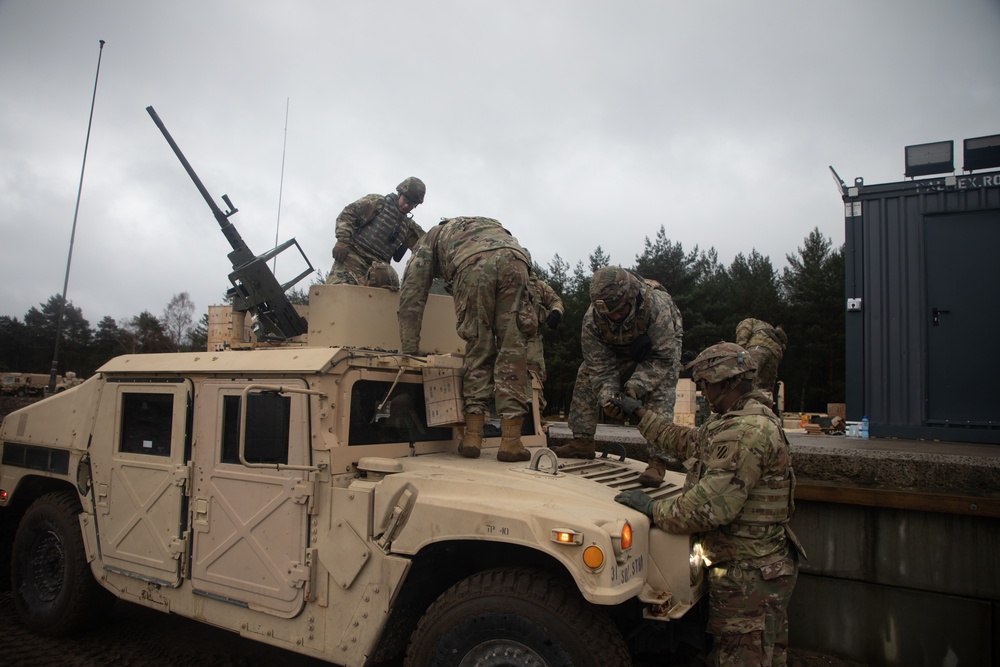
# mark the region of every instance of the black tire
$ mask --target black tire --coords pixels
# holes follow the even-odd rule
[[[622,635],[606,615],[588,604],[573,587],[543,572],[525,568],[500,568],[475,574],[454,585],[439,597],[426,612],[412,636],[404,663],[405,667],[496,667],[507,666],[530,667],[627,667],[632,662]]]
[[[14,540],[11,574],[15,608],[23,621],[31,630],[53,636],[64,636],[92,626],[106,615],[114,601],[113,596],[96,582],[88,565],[77,518],[81,506],[75,492],[65,491],[41,496],[30,506],[19,524]]]

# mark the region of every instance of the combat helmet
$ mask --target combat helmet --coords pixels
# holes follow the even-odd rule
[[[752,379],[756,374],[756,363],[750,354],[740,346],[734,343],[723,342],[709,347],[700,353],[687,367],[692,369],[692,377],[696,382],[717,383],[741,376],[745,379]]]
[[[626,303],[633,301],[639,295],[640,289],[639,281],[628,271],[620,267],[614,266],[606,266],[596,271],[592,278],[590,288],[590,298],[596,311],[603,315],[607,315],[619,309]]]
[[[395,190],[409,201],[415,205],[423,203],[426,190],[425,184],[418,178],[411,176],[402,181]]]

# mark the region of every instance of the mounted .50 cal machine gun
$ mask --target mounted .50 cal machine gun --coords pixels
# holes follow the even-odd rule
[[[228,218],[238,211],[225,193],[221,198],[230,210],[224,212],[218,207],[153,108],[149,106],[146,110],[162,133],[212,211],[233,251],[228,255],[234,270],[228,276],[233,287],[226,292],[232,299],[234,313],[250,313],[256,317],[254,331],[259,340],[283,340],[306,333],[308,329],[307,321],[296,312],[285,292],[315,270],[294,238],[261,255],[254,255]],[[268,261],[293,245],[299,252],[308,268],[289,282],[281,284],[267,265]]]

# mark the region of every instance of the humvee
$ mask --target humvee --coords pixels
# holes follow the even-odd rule
[[[78,631],[99,620],[116,598],[198,620],[273,645],[341,665],[358,666],[402,659],[404,665],[629,665],[634,656],[670,651],[687,636],[704,587],[698,539],[652,528],[647,517],[613,500],[618,491],[635,487],[645,464],[619,456],[563,462],[548,448],[538,409],[539,383],[522,435],[533,459],[513,464],[496,461],[499,431],[489,432],[479,460],[460,457],[462,341],[457,335],[452,297],[431,294],[425,315],[419,356],[400,354],[395,291],[346,285],[315,285],[310,288],[306,331],[272,343],[263,334],[251,349],[122,356],[108,361],[86,382],[9,414],[0,428],[0,564],[8,569],[14,604],[28,628],[56,636]],[[236,330],[245,315],[274,322],[275,299],[233,315]],[[680,493],[684,476],[669,471],[655,498]]]
[[[6,373],[0,379],[0,394],[14,395],[22,397],[29,396],[43,396],[48,386],[50,377],[44,374],[22,373]],[[63,383],[62,376],[56,375],[57,383]]]

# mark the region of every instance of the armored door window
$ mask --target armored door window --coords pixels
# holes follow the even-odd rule
[[[248,463],[288,464],[291,404],[291,398],[273,392],[249,393],[246,415],[245,457]],[[223,396],[222,453],[222,463],[240,464],[239,451],[240,426],[239,422],[240,408],[240,396],[234,395]]]
[[[451,427],[429,427],[426,422],[426,411],[423,384],[400,382],[393,386],[393,382],[366,380],[359,380],[352,386],[349,437],[349,445],[358,445],[409,442],[422,442],[448,440],[452,437]]]
[[[162,393],[122,393],[121,414],[121,422],[119,452],[169,457],[171,452],[172,425],[174,410],[172,394]]]

